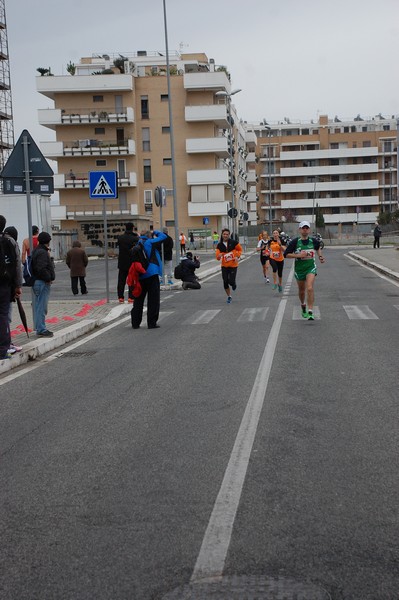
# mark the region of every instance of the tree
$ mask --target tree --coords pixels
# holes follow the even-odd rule
[[[316,204],[315,215],[315,221],[316,229],[324,228],[325,226],[325,222],[323,214],[318,204]]]
[[[75,64],[70,61],[67,65],[66,69],[69,74],[73,76],[76,72],[76,68]]]
[[[39,72],[41,76],[43,76],[47,75],[50,71],[50,69],[46,68],[37,68],[36,70]]]

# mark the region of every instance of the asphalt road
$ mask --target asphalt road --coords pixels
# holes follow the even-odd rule
[[[239,265],[238,288],[231,306],[226,304],[220,274],[204,282],[201,291],[163,293],[159,330],[132,330],[126,318],[8,377],[0,389],[0,538],[0,596],[2,600],[60,599],[131,600],[281,598],[351,600],[397,600],[399,596],[398,458],[397,341],[399,334],[399,287],[345,257],[342,249],[325,249],[326,263],[320,266],[316,284],[316,321],[308,322],[300,319],[295,280],[280,295],[263,282],[259,260],[256,256]],[[284,276],[286,282],[292,263],[287,260]]]

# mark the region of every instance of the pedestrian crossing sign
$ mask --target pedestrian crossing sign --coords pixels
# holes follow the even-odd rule
[[[113,199],[118,198],[117,171],[95,171],[93,172],[89,172],[89,196],[91,199],[104,198],[109,198]]]

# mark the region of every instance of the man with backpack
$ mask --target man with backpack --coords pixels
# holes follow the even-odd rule
[[[156,230],[152,232],[147,230],[142,230],[139,240],[132,252],[132,262],[140,262],[146,272],[139,275],[139,281],[141,285],[141,292],[139,296],[134,298],[133,307],[131,313],[131,320],[133,329],[138,329],[141,323],[143,314],[143,307],[145,299],[148,293],[147,306],[147,323],[148,329],[160,328],[157,322],[159,317],[160,301],[160,278],[162,275],[161,258],[158,249],[160,241],[162,243],[167,238],[166,234]]]
[[[9,350],[11,342],[11,338],[9,322],[9,317],[10,303],[16,298],[21,296],[22,290],[22,272],[15,241],[11,236],[4,235],[4,229],[6,224],[6,220],[4,216],[0,214],[0,360],[10,358]]]

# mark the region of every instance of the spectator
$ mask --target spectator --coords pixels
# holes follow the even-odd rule
[[[38,336],[45,337],[53,337],[54,333],[46,329],[45,318],[47,314],[48,304],[52,283],[55,279],[55,272],[53,262],[50,256],[49,244],[51,240],[50,234],[46,232],[41,232],[38,237],[38,245],[32,254],[32,269],[35,280],[33,287],[34,297],[34,325]]]
[[[376,248],[380,248],[380,238],[382,234],[382,231],[377,221],[374,230],[374,243],[373,247]]]
[[[186,251],[186,245],[187,239],[183,232],[182,231],[179,237],[180,248],[180,252],[181,256],[184,256]]]
[[[16,242],[15,246],[17,262],[17,269],[21,270],[21,264],[20,249],[17,241],[18,239],[18,232],[16,228],[12,226],[10,226],[4,229],[4,233],[6,237],[10,237]],[[10,342],[9,350],[8,351],[11,355],[16,353],[22,351],[22,347],[14,344]],[[12,318],[12,306],[13,302],[10,302],[9,315],[9,323],[11,326]]]
[[[72,245],[72,249],[69,250],[66,257],[66,263],[70,270],[71,284],[72,293],[78,296],[78,280],[80,284],[81,295],[86,295],[88,292],[85,281],[86,273],[86,268],[88,264],[88,258],[86,253],[82,247],[80,241],[74,241]]]
[[[198,278],[195,274],[195,270],[200,267],[199,256],[193,256],[192,252],[187,252],[185,257],[181,258],[182,278],[183,283],[182,286],[184,290],[191,289],[201,289],[201,286],[199,282]]]
[[[133,247],[135,246],[139,238],[137,234],[133,230],[134,228],[133,223],[128,222],[125,227],[125,233],[118,237],[119,256],[118,257],[118,276],[117,291],[119,302],[124,304],[124,297],[126,281],[129,270],[132,260],[131,252]],[[128,302],[133,303],[133,298],[130,288],[128,294]]]
[[[25,238],[23,241],[22,246],[22,264],[25,264],[26,258],[26,256],[30,256],[30,253],[29,238]],[[33,226],[32,227],[32,236],[33,250],[37,247],[38,243],[39,228],[35,225]]]
[[[163,243],[164,272],[165,281],[167,278],[168,284],[173,284],[173,251],[174,243],[172,237],[168,233],[168,228],[164,226],[163,233],[167,236]]]
[[[0,240],[6,260],[6,269],[0,273],[0,360],[10,358],[11,355],[9,351],[11,340],[9,321],[10,301],[21,296],[22,290],[22,273],[21,266],[15,240],[10,236],[4,235],[4,229],[6,224],[6,220],[4,216],[0,215]]]
[[[194,235],[192,231],[189,234],[189,249],[192,250],[192,249],[196,250],[196,247]]]
[[[138,329],[141,323],[143,314],[143,307],[146,296],[148,293],[147,306],[147,323],[148,329],[159,328],[157,322],[159,317],[160,299],[161,260],[157,246],[161,242],[166,239],[166,234],[155,230],[152,232],[144,229],[141,233],[137,247],[142,246],[147,259],[146,272],[139,275],[139,279],[142,289],[140,295],[134,298],[134,302],[131,314],[131,320],[133,329]]]

